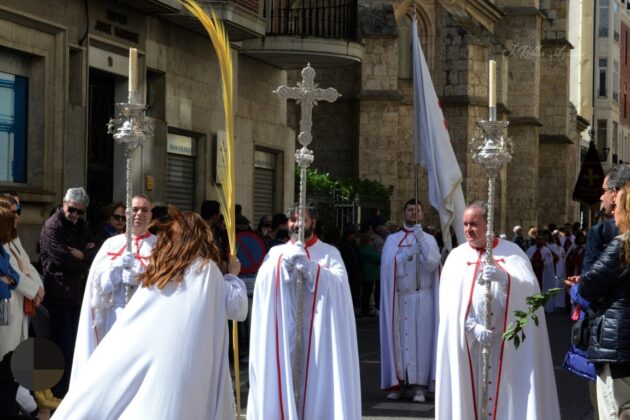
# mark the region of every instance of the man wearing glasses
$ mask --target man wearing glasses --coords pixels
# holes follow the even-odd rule
[[[66,367],[62,379],[53,389],[54,396],[62,399],[68,388],[83,292],[88,270],[96,252],[94,241],[85,221],[82,217],[89,203],[89,197],[83,188],[69,188],[66,193],[62,204],[45,223],[40,234],[40,256],[46,293],[45,303],[50,315],[51,338],[61,349],[65,359]]]
[[[626,165],[619,165],[611,169],[605,177],[603,182],[600,209],[600,222],[592,227],[588,232],[582,272],[587,272],[595,261],[607,246],[618,233],[613,216],[615,204],[615,200],[617,188],[623,185],[625,181],[630,175],[630,166]]]
[[[582,273],[587,273],[608,245],[619,233],[614,218],[615,202],[617,190],[628,181],[630,181],[630,166],[624,164],[614,167],[608,172],[603,181],[600,209],[601,221],[589,229],[586,242],[583,262]],[[584,299],[579,299],[573,302],[580,305],[582,311],[574,314],[574,320],[586,316],[586,312],[592,304]],[[591,402],[596,413],[598,409],[596,391],[594,382],[588,381]],[[573,276],[566,279],[570,283],[578,283],[580,276]],[[592,311],[597,308],[591,307]]]
[[[126,248],[126,235],[122,233],[106,240],[95,257],[88,276],[79,322],[72,367],[71,382],[76,380],[92,353],[113,325],[123,310],[126,304],[126,294],[134,290],[138,286],[137,277],[144,272],[157,237],[147,231],[152,218],[152,206],[148,198],[143,195],[135,195],[132,200],[132,252],[128,252]]]

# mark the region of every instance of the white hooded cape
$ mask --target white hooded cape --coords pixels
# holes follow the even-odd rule
[[[271,248],[258,273],[256,280],[253,300],[249,363],[249,374],[250,386],[247,409],[247,420],[313,420],[330,419],[361,420],[361,397],[357,341],[355,321],[347,274],[340,255],[336,248],[315,239],[314,243],[307,244],[307,252],[311,261],[317,262],[319,266],[312,270],[312,280],[309,287],[304,287],[303,356],[300,387],[301,405],[294,402],[291,363],[294,340],[296,301],[296,282],[290,279],[289,274],[279,259],[293,245],[289,243]]]
[[[564,285],[559,279],[557,275],[557,268],[556,264],[553,259],[554,252],[547,246],[543,246],[540,250],[542,258],[544,262],[544,268],[542,278],[542,291],[544,292],[552,288],[560,287],[564,287]],[[564,308],[564,293],[557,295],[546,303],[544,307],[545,312],[550,313],[556,311],[554,310]],[[536,244],[528,249],[526,253],[531,265],[531,260],[537,249]]]
[[[466,243],[451,251],[443,269],[440,282],[440,321],[437,350],[436,419],[445,420],[478,420],[479,395],[475,386],[479,381],[475,374],[480,345],[465,331],[464,324],[470,306],[474,287],[479,287],[476,278],[481,262],[486,256]],[[543,310],[538,310],[539,327],[531,321],[525,329],[526,338],[516,350],[512,342],[499,342],[490,349],[498,358],[498,363],[491,367],[489,380],[493,391],[489,395],[489,419],[512,420],[560,420],[559,407],[545,317]],[[501,334],[514,319],[513,310],[527,310],[526,297],[540,292],[537,281],[527,257],[518,246],[508,241],[498,240],[493,250],[493,256],[499,267],[508,273],[506,302],[502,325],[496,325],[495,334]]]
[[[139,288],[110,331],[99,345],[72,384],[68,393],[52,418],[61,420],[84,419],[208,419],[225,420],[235,418],[235,404],[228,362],[228,336],[226,308],[226,289],[223,276],[215,263],[211,262],[201,271],[199,258],[187,268],[181,284],[170,282],[161,290],[156,287]],[[241,314],[246,313],[247,299],[239,299],[236,303]]]
[[[111,285],[113,263],[121,257],[126,248],[126,234],[119,234],[106,240],[100,248],[91,265],[85,289],[77,332],[74,354],[72,363],[71,384],[85,365],[96,347],[113,325],[118,315],[124,308],[124,290],[123,293],[123,301],[119,303],[111,302],[118,298],[118,291],[103,293],[99,296],[102,286],[106,284]],[[148,263],[152,248],[158,238],[154,235],[149,234],[144,238],[134,236],[132,242],[132,248],[135,258],[133,272],[142,273]],[[94,304],[98,299],[99,305]]]

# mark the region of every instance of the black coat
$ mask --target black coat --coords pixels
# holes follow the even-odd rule
[[[630,266],[623,265],[621,258],[623,243],[621,238],[617,237],[610,243],[587,273],[581,276],[578,293],[584,298],[593,302],[598,302],[599,309],[591,323],[591,335],[588,348],[588,359],[595,363],[626,364],[630,363]]]
[[[46,304],[62,304],[81,305],[87,273],[97,250],[97,247],[86,248],[87,243],[95,243],[92,235],[83,219],[79,219],[76,224],[69,221],[65,216],[62,208],[59,208],[45,223],[40,235],[40,257],[46,294]],[[84,260],[76,259],[70,252],[68,247],[76,248],[84,253]]]
[[[610,242],[619,234],[613,218],[599,223],[589,229],[585,249],[582,273],[587,273],[603,251],[604,251]]]

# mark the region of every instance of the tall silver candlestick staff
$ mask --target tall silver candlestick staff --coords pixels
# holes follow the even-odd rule
[[[502,167],[511,160],[512,156],[511,140],[503,135],[510,122],[496,120],[496,98],[495,94],[496,62],[491,60],[489,64],[489,120],[481,120],[476,123],[481,131],[481,137],[473,136],[472,143],[473,161],[484,166],[488,180],[488,207],[486,241],[486,264],[494,265],[492,254],[494,235],[494,212],[495,184]],[[481,418],[487,418],[488,392],[491,344],[484,344],[482,348],[481,398],[480,405]],[[484,326],[488,330],[492,330],[492,294],[491,281],[486,281],[485,288]],[[483,282],[480,275],[479,282]]]
[[[132,253],[132,200],[133,194],[132,177],[134,158],[134,152],[145,143],[148,138],[153,135],[153,126],[151,120],[145,116],[146,105],[135,102],[137,79],[137,49],[131,47],[129,57],[129,87],[128,102],[115,104],[115,117],[108,122],[108,134],[113,134],[114,139],[123,146],[126,160],[126,250]],[[136,289],[130,285],[125,284],[125,299],[127,303]]]
[[[303,147],[295,152],[296,161],[300,167],[300,193],[299,198],[298,221],[299,232],[297,245],[305,247],[305,232],[304,213],[306,205],[306,185],[307,169],[314,160],[313,152],[306,147],[312,142],[311,130],[312,126],[312,110],[319,100],[325,100],[332,103],[341,95],[333,88],[321,89],[314,83],[315,71],[309,64],[301,71],[302,81],[297,83],[297,87],[280,86],[274,93],[283,98],[296,100],[300,105],[301,110],[299,142]],[[292,362],[293,384],[296,407],[299,406],[300,396],[299,392],[303,346],[302,332],[303,328],[303,295],[304,281],[302,273],[298,272],[296,296],[297,301],[295,349]]]

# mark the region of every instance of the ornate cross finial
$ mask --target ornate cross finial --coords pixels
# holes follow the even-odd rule
[[[334,102],[340,95],[335,88],[320,89],[314,82],[316,73],[309,63],[302,71],[302,82],[298,82],[296,87],[281,86],[273,92],[282,98],[289,99],[294,99],[299,104],[301,109],[300,130],[298,137],[299,143],[303,146],[308,146],[312,140],[311,130],[312,126],[312,113],[313,105],[317,105],[317,101],[324,100],[330,102]]]

